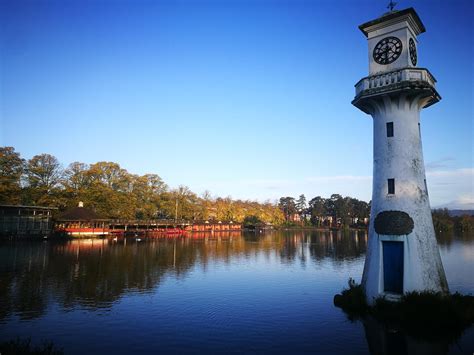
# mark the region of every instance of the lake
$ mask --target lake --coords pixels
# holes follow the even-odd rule
[[[469,328],[456,343],[450,344],[442,340],[432,343],[417,340],[371,322],[352,321],[339,309],[333,305],[333,296],[345,287],[350,276],[360,282],[367,243],[367,232],[278,231],[266,233],[219,233],[189,237],[168,237],[137,240],[133,238],[115,240],[29,241],[1,241],[0,249],[0,341],[30,337],[34,345],[48,339],[67,354],[98,353],[124,354],[157,352],[170,353],[230,353],[249,352],[343,354],[472,354],[474,350],[474,327]],[[439,237],[440,250],[451,292],[474,293],[474,235],[458,237],[443,235]]]

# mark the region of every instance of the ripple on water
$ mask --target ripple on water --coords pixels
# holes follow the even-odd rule
[[[15,255],[15,258],[0,258],[1,281],[0,294],[0,340],[30,335],[34,342],[51,339],[69,354],[96,353],[180,353],[217,352],[224,353],[247,352],[347,354],[368,353],[365,327],[359,322],[350,322],[343,313],[332,305],[333,295],[346,286],[349,276],[360,281],[365,255],[365,239],[317,232],[287,232],[258,236],[238,236],[231,239],[195,240],[189,238],[148,240],[141,243],[122,244],[105,242],[97,243],[12,243],[0,246],[3,255]],[[469,276],[474,264],[470,256],[474,251],[474,243],[452,241],[449,248],[440,248],[451,290],[474,290],[474,280]],[[470,329],[458,342],[468,347],[472,342],[473,334]]]

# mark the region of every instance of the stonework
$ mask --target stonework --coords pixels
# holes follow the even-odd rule
[[[377,234],[392,235],[406,235],[410,234],[413,230],[414,226],[414,222],[412,218],[405,212],[399,211],[384,211],[377,214],[374,223],[374,229]]]

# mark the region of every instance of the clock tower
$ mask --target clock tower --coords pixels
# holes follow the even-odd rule
[[[418,67],[417,36],[426,30],[413,7],[399,11],[393,10],[372,21],[363,24],[358,27],[368,39],[369,75],[356,84],[356,95],[352,104],[373,118],[373,185],[368,247],[363,273],[362,282],[369,303],[380,296],[395,300],[405,293],[412,291],[448,292],[448,287],[438,248],[432,221],[422,151],[420,121],[420,110],[438,102],[441,98],[435,88],[436,80],[427,69]]]
[[[366,23],[358,27],[367,36],[369,49],[369,75],[373,75],[379,73],[404,68],[416,67],[417,63],[417,36],[426,31],[416,12],[412,9],[408,9],[401,11],[392,11],[378,19]]]

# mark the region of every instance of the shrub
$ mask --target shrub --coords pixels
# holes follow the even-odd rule
[[[411,292],[402,296],[399,302],[393,302],[381,297],[376,299],[373,306],[367,305],[364,291],[361,285],[357,285],[352,278],[349,278],[349,289],[344,289],[341,294],[334,296],[334,305],[341,308],[347,313],[349,319],[362,318],[368,315],[372,316],[380,322],[384,324],[397,327],[416,338],[427,339],[434,339],[441,337],[453,340],[460,336],[462,332],[474,323],[474,296],[469,295],[436,293],[428,291],[422,292]]]
[[[335,295],[334,299],[334,303],[336,306],[341,308],[353,318],[357,318],[366,314],[368,310],[368,305],[367,305],[365,292],[361,284],[357,284],[351,277],[348,281],[348,288],[344,289],[341,294]]]

